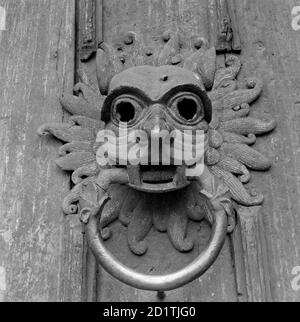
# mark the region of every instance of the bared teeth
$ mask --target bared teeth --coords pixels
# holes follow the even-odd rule
[[[141,185],[141,172],[140,165],[135,166],[129,165],[127,168],[129,179],[130,184],[137,185]]]
[[[186,185],[188,181],[186,175],[186,166],[181,166],[159,167],[161,166],[147,168],[139,165],[135,166],[130,165],[127,168],[128,175],[130,184],[134,186],[141,186],[146,183],[153,184],[171,184],[171,183],[175,186],[182,186]]]
[[[151,182],[154,183],[158,183],[168,181],[173,181],[173,179],[175,174],[175,170],[173,167],[167,168],[169,169],[164,169],[160,167],[152,168],[147,169],[149,170],[143,171],[145,169],[142,169],[141,174],[142,182],[146,182],[147,183]]]

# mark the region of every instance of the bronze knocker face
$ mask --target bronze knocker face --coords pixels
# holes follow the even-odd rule
[[[250,170],[268,170],[271,166],[271,161],[253,148],[257,136],[272,131],[277,124],[273,120],[265,121],[250,117],[250,104],[258,98],[262,91],[262,82],[256,78],[248,79],[246,89],[241,89],[236,80],[241,68],[239,57],[227,55],[225,67],[217,67],[216,50],[204,39],[185,37],[176,33],[161,37],[161,43],[150,57],[147,53],[147,45],[132,31],[124,40],[124,45],[129,54],[124,58],[123,53],[111,44],[102,43],[97,53],[96,66],[97,82],[90,80],[86,73],[81,74],[81,82],[75,86],[76,96],[67,94],[61,100],[63,107],[73,115],[67,124],[44,124],[38,131],[41,136],[50,133],[66,144],[60,148],[57,164],[64,170],[72,172],[72,180],[75,186],[63,202],[63,212],[68,215],[78,214],[85,226],[88,243],[98,262],[112,275],[123,282],[137,288],[156,291],[170,290],[183,286],[204,274],[215,261],[225,241],[227,233],[232,232],[235,226],[235,207],[260,205],[264,200],[261,194],[249,192],[245,186],[251,179]],[[190,252],[196,243],[188,231],[189,222],[206,221],[212,226],[212,235],[208,245],[196,259],[186,267],[172,274],[154,276],[139,273],[123,265],[107,250],[105,241],[112,237],[111,224],[118,219],[127,229],[128,245],[133,254],[140,256],[145,255],[148,249],[147,237],[154,228],[161,233],[166,233],[175,249],[180,252]],[[110,131],[115,138],[113,145],[120,148],[137,131],[144,133],[147,142],[154,136],[159,143],[154,164],[148,159],[152,153],[153,141],[144,149],[145,163],[132,164],[116,155],[114,163],[102,167],[98,161],[98,150],[103,144],[96,139],[101,131]],[[162,143],[162,131],[180,134],[186,131],[203,131],[203,173],[193,176],[186,174],[187,169],[194,166],[184,159],[178,165],[176,151],[174,137],[169,137],[169,152]],[[190,150],[199,150],[193,136],[187,141]],[[141,143],[140,138],[133,136],[132,145]],[[165,154],[170,156],[170,164],[163,163]]]
[[[197,74],[179,67],[171,66],[162,66],[158,67],[148,66],[139,66],[127,70],[115,76],[110,83],[108,95],[104,103],[102,114],[102,119],[106,125],[106,129],[111,130],[120,140],[120,133],[126,128],[129,136],[136,130],[147,142],[147,159],[139,164],[133,165],[128,163],[127,167],[129,175],[130,186],[138,190],[153,193],[163,193],[181,189],[190,184],[185,172],[186,168],[196,166],[196,164],[187,164],[182,157],[182,164],[173,156],[177,151],[183,156],[185,142],[187,149],[191,149],[191,154],[196,148],[196,138],[194,137],[192,142],[187,143],[182,139],[181,152],[175,150],[177,146],[174,142],[176,135],[175,130],[179,136],[185,131],[195,136],[197,131],[207,137],[208,130],[212,115],[211,102],[202,83],[201,79]],[[135,138],[141,141],[141,137]],[[156,146],[157,151],[153,151]],[[154,153],[157,157],[153,158]],[[118,159],[116,162],[119,166]]]

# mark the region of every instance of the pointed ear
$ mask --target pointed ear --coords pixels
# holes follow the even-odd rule
[[[121,61],[117,56],[115,51],[112,46],[111,46],[106,43],[102,43],[100,48],[98,49],[96,59],[97,73],[97,77],[100,91],[102,95],[107,95],[109,87],[110,82],[112,78],[123,70],[123,66]]]
[[[197,41],[201,41],[201,46],[199,42],[198,48],[199,47],[196,51],[192,50],[184,60],[183,67],[184,68],[200,75],[204,85],[207,90],[211,89],[214,83],[215,76],[216,70],[216,51],[214,47],[209,48],[208,40],[201,38]]]
[[[213,87],[216,69],[216,51],[214,47],[204,51],[200,56],[199,54],[199,59],[197,67],[197,71],[200,75],[202,79],[204,85],[207,90],[211,89]]]
[[[156,61],[156,65],[159,66],[168,65],[172,65],[172,59],[180,54],[180,37],[178,33],[171,34],[171,33],[166,32],[163,36],[164,41],[166,41],[166,43],[160,52],[157,53]]]

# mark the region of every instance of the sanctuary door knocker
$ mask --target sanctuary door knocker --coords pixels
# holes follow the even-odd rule
[[[136,33],[129,32],[118,46],[102,42],[97,52],[97,85],[87,78],[87,74],[81,73],[81,82],[75,86],[76,96],[65,94],[61,99],[62,107],[73,115],[66,124],[44,124],[38,131],[39,135],[51,134],[65,144],[60,149],[57,164],[63,171],[71,171],[74,187],[63,202],[63,210],[66,215],[78,215],[85,225],[88,243],[98,263],[109,273],[124,283],[139,289],[163,292],[181,287],[201,276],[213,265],[221,250],[227,235],[235,228],[235,209],[240,205],[247,206],[260,205],[263,201],[263,195],[248,192],[245,186],[250,180],[250,170],[268,170],[271,166],[271,161],[251,147],[256,141],[256,136],[272,131],[276,125],[275,121],[262,121],[250,116],[250,104],[261,95],[263,84],[257,77],[248,79],[245,90],[238,88],[237,78],[242,64],[237,56],[226,55],[226,67],[217,68],[216,50],[204,39],[195,36],[187,37],[175,32],[162,35],[160,45],[150,50]],[[167,233],[172,244],[180,252],[189,252],[195,246],[187,231],[189,221],[193,222],[207,220],[212,228],[210,241],[204,251],[191,263],[183,269],[168,275],[143,275],[123,265],[107,249],[104,242],[111,237],[110,225],[117,219],[128,229],[128,245],[131,251],[138,256],[145,255],[148,249],[146,238],[152,227],[162,233]],[[187,149],[199,155],[193,159],[182,158],[182,163],[178,163],[178,158]],[[177,144],[186,132],[192,133],[181,147]],[[198,141],[194,133],[202,133],[202,138]],[[130,55],[123,55],[130,48]],[[154,149],[153,139],[158,143]],[[165,164],[166,155],[170,162]],[[156,157],[152,163],[153,153]]]

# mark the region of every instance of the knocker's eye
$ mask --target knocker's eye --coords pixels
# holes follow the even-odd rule
[[[183,121],[192,122],[200,121],[204,116],[204,111],[201,99],[196,95],[191,93],[182,93],[172,99],[171,105],[171,109],[175,112],[176,116],[183,120]]]
[[[123,96],[118,98],[113,102],[112,113],[112,118],[118,122],[127,123],[127,124],[132,122],[135,121],[140,114],[142,109],[141,104],[143,104],[136,99],[136,98],[129,96]]]

